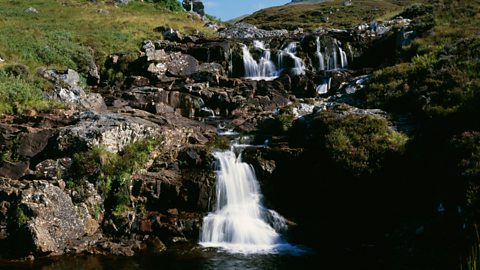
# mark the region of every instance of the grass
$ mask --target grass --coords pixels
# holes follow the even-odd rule
[[[0,73],[0,117],[7,114],[18,114],[28,110],[43,111],[58,107],[58,104],[47,101],[43,98],[42,91],[45,81],[37,76],[35,71],[42,67],[62,69],[71,68],[85,75],[92,63],[102,67],[108,54],[136,52],[144,39],[162,39],[162,34],[153,30],[160,26],[172,27],[186,33],[192,33],[198,30],[205,35],[210,35],[214,32],[203,27],[203,22],[180,10],[179,4],[173,0],[130,1],[128,5],[115,5],[106,0],[95,3],[85,0],[32,0],[28,1],[12,0],[1,0],[0,5],[0,57],[6,61],[0,63],[0,70],[10,74]],[[28,13],[24,11],[29,7],[35,8],[39,13]]]
[[[18,114],[27,111],[36,111],[38,112],[49,111],[56,108],[61,108],[63,105],[45,99],[40,88],[30,81],[19,77],[12,76],[0,71],[0,116],[13,113]]]
[[[203,27],[203,22],[197,19],[189,17],[187,13],[179,11],[175,12],[171,11],[164,6],[162,0],[157,3],[149,3],[137,1],[132,1],[127,5],[114,5],[99,1],[95,4],[84,0],[32,0],[27,2],[16,0],[5,0],[0,2],[0,53],[6,61],[3,65],[18,63],[26,64],[32,71],[43,66],[61,68],[71,68],[83,71],[87,68],[90,61],[93,60],[102,65],[106,56],[113,53],[137,50],[142,40],[147,39],[162,39],[161,33],[155,32],[155,28],[161,26],[169,26],[187,33],[192,33],[197,29],[206,34],[211,33]],[[24,11],[29,7],[34,7],[40,13],[28,13]]]
[[[345,0],[335,0],[319,3],[302,3],[279,6],[261,10],[243,19],[242,21],[254,24],[261,28],[270,29],[278,28],[293,29],[299,27],[307,29],[322,27],[349,28],[362,23],[368,23],[374,20],[382,19],[392,17],[399,12],[406,6],[419,1],[407,0],[403,1],[383,0],[374,1],[370,0],[359,0],[353,1],[353,5],[349,6],[344,5]]]

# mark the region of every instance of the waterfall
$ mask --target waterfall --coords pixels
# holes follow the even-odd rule
[[[348,64],[347,54],[346,53],[342,48],[341,46],[338,46],[339,51],[340,55],[341,65],[340,67],[342,68],[346,68]]]
[[[301,75],[305,74],[305,66],[301,58],[297,57],[296,55],[296,51],[297,43],[295,42],[289,42],[286,47],[280,51],[277,57],[278,65],[279,67],[284,68],[284,59],[282,59],[286,56],[290,57],[294,62],[294,66],[291,70],[292,74],[297,75]]]
[[[317,86],[316,91],[319,94],[326,94],[330,88],[331,84],[331,78],[330,78],[322,80],[322,83]]]
[[[319,65],[318,70],[325,70],[325,64],[324,57],[321,51],[321,48],[320,37],[317,36],[316,39],[316,54],[319,61]]]
[[[276,78],[277,72],[276,68],[274,64],[271,60],[271,53],[269,49],[266,49],[264,43],[260,41],[256,40],[253,43],[255,49],[262,51],[262,54],[258,62],[254,59],[246,45],[242,46],[243,59],[245,70],[245,77],[250,79],[257,80],[270,80]]]
[[[233,150],[221,152],[215,152],[214,156],[218,162],[216,193],[216,206],[214,212],[209,213],[204,219],[201,235],[200,244],[206,247],[219,247],[235,253],[274,253],[285,250],[292,250],[292,246],[283,241],[277,230],[286,228],[286,220],[275,211],[264,208],[261,202],[261,195],[258,183],[253,168],[248,164],[241,161],[241,157],[236,155]]]

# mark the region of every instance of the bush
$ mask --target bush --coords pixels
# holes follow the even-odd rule
[[[110,152],[103,147],[96,147],[86,152],[74,154],[73,161],[72,170],[75,174],[71,176],[69,188],[76,188],[76,185],[82,185],[84,180],[95,184],[98,191],[105,199],[105,209],[107,214],[120,215],[125,211],[129,209],[130,202],[129,195],[129,187],[132,175],[139,170],[148,162],[150,155],[161,142],[157,139],[146,139],[127,145],[120,153],[114,153]]]
[[[407,136],[390,128],[386,119],[370,115],[354,114],[343,114],[328,111],[330,112],[322,112],[310,117],[305,117],[296,121],[290,132],[296,140],[295,144],[305,147],[311,147],[327,160],[333,164],[338,170],[342,174],[356,177],[372,175],[377,173],[383,168],[386,161],[395,155],[401,154],[408,140]]]

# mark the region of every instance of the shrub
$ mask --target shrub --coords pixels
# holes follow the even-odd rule
[[[390,128],[387,120],[376,116],[350,113],[346,114],[328,111],[301,118],[296,121],[290,131],[295,144],[313,149],[326,160],[332,163],[341,174],[357,177],[373,175],[379,172],[384,166],[386,161],[395,155],[402,154],[409,137]]]
[[[69,183],[72,183],[70,188],[75,188],[75,184],[82,186],[83,181],[88,181],[95,184],[98,191],[105,199],[105,210],[107,214],[120,215],[125,211],[129,209],[130,202],[129,195],[129,188],[132,175],[143,167],[148,162],[150,155],[160,143],[160,139],[146,139],[129,144],[120,153],[114,153],[110,152],[103,147],[96,147],[88,151],[74,155],[73,160],[72,170],[75,174],[71,176]]]

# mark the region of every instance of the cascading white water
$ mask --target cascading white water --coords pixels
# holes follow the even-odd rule
[[[294,62],[294,66],[291,70],[291,72],[295,75],[301,75],[305,74],[305,64],[304,64],[302,59],[301,58],[296,56],[296,51],[297,43],[295,42],[290,42],[285,48],[281,50],[277,56],[277,60],[279,67],[283,68],[284,66],[284,62],[285,62],[283,58],[286,56],[290,57]]]
[[[330,88],[331,84],[331,78],[330,78],[323,80],[322,83],[317,86],[316,91],[319,94],[326,94]]]
[[[345,51],[340,47],[342,46],[338,46],[339,52],[340,54],[341,66],[339,67],[343,68],[347,67],[348,63],[347,55]]]
[[[214,157],[219,161],[219,169],[217,170],[216,205],[214,212],[209,213],[204,219],[201,235],[200,244],[206,247],[219,247],[235,253],[275,253],[284,250],[291,250],[294,248],[284,241],[276,230],[286,228],[286,220],[274,211],[264,208],[261,202],[261,195],[254,171],[252,167],[246,163],[242,162],[240,157],[236,156],[233,150],[228,151],[214,153]]]
[[[319,65],[318,70],[324,70],[326,69],[331,70],[335,70],[341,68],[346,68],[348,65],[348,60],[346,52],[343,49],[340,42],[334,38],[332,46],[325,47],[325,56],[321,51],[321,47],[320,38],[316,36],[316,55],[319,60]]]
[[[277,74],[276,68],[274,64],[271,60],[271,53],[269,49],[266,49],[264,43],[260,41],[255,40],[253,43],[255,49],[262,51],[262,54],[258,62],[254,59],[246,45],[242,46],[243,59],[245,70],[245,77],[254,80],[270,80],[276,78]]]
[[[325,63],[324,57],[321,51],[321,48],[320,37],[317,36],[316,39],[316,53],[319,63],[318,71],[319,70],[325,70]]]

